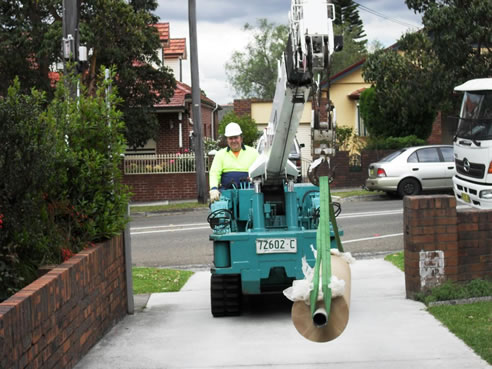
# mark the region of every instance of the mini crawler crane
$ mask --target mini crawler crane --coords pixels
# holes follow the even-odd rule
[[[316,262],[312,251],[316,246],[316,234],[320,217],[320,198],[319,177],[323,168],[329,167],[329,155],[334,153],[332,144],[325,148],[320,159],[314,162],[319,165],[310,167],[309,176],[313,183],[295,183],[298,175],[297,167],[287,159],[294,139],[305,104],[312,95],[314,103],[312,127],[318,135],[322,135],[333,143],[335,123],[331,120],[331,109],[327,108],[328,122],[319,122],[320,76],[328,76],[330,58],[334,51],[341,48],[341,39],[333,35],[334,5],[324,0],[292,0],[289,16],[289,38],[283,57],[278,64],[278,76],[271,114],[266,133],[266,148],[249,170],[249,181],[231,189],[223,190],[220,199],[212,204],[208,219],[213,232],[209,239],[213,241],[214,261],[211,278],[211,311],[214,317],[238,315],[241,311],[242,295],[250,295],[279,292],[291,285],[294,280],[303,278],[302,261],[303,256],[311,266]],[[331,225],[331,247],[336,247],[337,229]]]

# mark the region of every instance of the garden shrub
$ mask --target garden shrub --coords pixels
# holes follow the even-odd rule
[[[48,200],[54,207],[58,230],[64,235],[63,242],[76,253],[89,242],[99,241],[117,234],[123,229],[126,222],[127,205],[129,197],[127,189],[121,182],[121,172],[119,168],[125,148],[124,132],[124,124],[121,120],[122,113],[114,109],[118,101],[114,91],[105,96],[111,81],[100,78],[99,85],[94,96],[88,96],[85,89],[81,88],[80,97],[76,100],[71,98],[63,83],[59,84],[55,96],[48,109],[48,118],[56,123],[60,148],[56,162],[58,180],[51,188]]]
[[[348,151],[348,147],[350,146],[350,141],[352,137],[353,133],[353,128],[350,127],[338,126],[336,128],[336,140],[337,150],[342,151]]]
[[[37,277],[37,267],[43,264],[58,263],[91,244],[121,233],[127,221],[128,190],[121,182],[120,164],[125,145],[123,133],[124,124],[121,120],[121,113],[115,109],[118,100],[114,90],[109,93],[111,80],[100,79],[94,96],[89,96],[83,87],[77,99],[72,98],[65,84],[76,85],[75,77],[70,77],[70,83],[65,83],[64,78],[58,83],[54,98],[48,105],[43,95],[35,90],[29,95],[21,95],[18,81],[10,88],[7,96],[0,100],[0,142],[6,143],[0,146],[0,212],[2,219],[0,226],[0,301],[4,299]]]
[[[218,131],[220,135],[224,135],[226,125],[231,122],[238,123],[242,131],[243,141],[245,145],[254,146],[256,140],[261,136],[262,132],[258,131],[258,129],[255,120],[248,115],[238,116],[232,111],[224,115],[219,125]]]
[[[52,243],[53,225],[49,220],[46,202],[43,196],[50,186],[56,137],[55,126],[42,120],[43,111],[46,104],[45,95],[33,89],[29,96],[20,93],[20,85],[17,79],[8,90],[7,95],[0,99],[0,171],[0,213],[2,220],[0,231],[0,302],[35,277],[37,264],[51,259],[60,252]]]
[[[382,150],[393,149],[395,150],[407,147],[427,145],[427,143],[425,140],[421,139],[414,135],[402,137],[375,137],[369,136],[367,144],[365,149],[372,150]]]

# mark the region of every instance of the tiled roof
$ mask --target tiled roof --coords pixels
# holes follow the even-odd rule
[[[356,100],[360,98],[360,94],[367,88],[365,86],[354,91],[347,96],[350,98]]]
[[[167,44],[169,40],[169,33],[170,35],[169,27],[169,23],[167,22],[165,23],[156,23],[154,26],[156,27],[159,34],[159,37],[162,44]]]
[[[180,57],[184,59],[186,59],[186,38],[177,38],[175,39],[170,39],[169,42],[168,46],[164,46],[164,52],[165,58],[174,56],[176,57]]]
[[[174,96],[170,99],[169,103],[166,103],[165,98],[158,103],[154,105],[154,108],[168,108],[185,107],[186,98],[191,99],[191,94],[192,92],[191,87],[184,83],[176,81],[176,88],[174,92]],[[201,101],[207,103],[211,105],[215,105],[215,102],[210,99],[201,93]]]

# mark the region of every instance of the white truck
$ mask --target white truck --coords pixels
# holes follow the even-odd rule
[[[492,78],[481,78],[468,81],[454,88],[455,91],[464,92],[460,114],[456,133],[454,137],[454,152],[456,172],[453,178],[453,186],[455,195],[458,202],[482,209],[492,209]]]

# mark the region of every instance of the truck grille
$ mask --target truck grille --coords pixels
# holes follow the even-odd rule
[[[481,179],[484,177],[485,169],[485,165],[476,163],[469,163],[468,172],[465,168],[464,164],[464,160],[461,160],[455,159],[456,169],[457,173],[470,177],[475,178]]]

